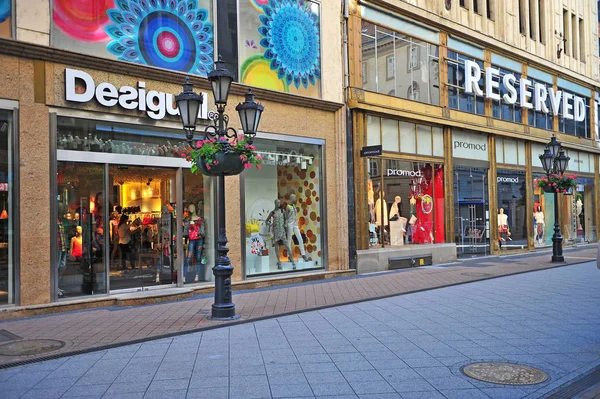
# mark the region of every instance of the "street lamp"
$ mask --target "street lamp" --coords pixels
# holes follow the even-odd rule
[[[549,180],[552,173],[562,175],[567,168],[570,157],[567,156],[562,148],[561,144],[553,134],[550,142],[547,145],[543,154],[539,155],[542,166]],[[555,221],[554,230],[554,234],[552,238],[553,244],[552,262],[564,262],[564,259],[562,245],[563,238],[560,230],[558,206],[558,193],[554,190],[554,217]]]
[[[240,316],[235,314],[235,306],[232,302],[231,277],[233,270],[228,254],[226,230],[225,195],[225,176],[230,174],[225,173],[217,175],[217,195],[218,207],[217,224],[218,228],[217,251],[217,257],[213,271],[215,279],[215,297],[211,314],[213,319],[222,320],[229,320],[238,318]],[[233,128],[228,126],[229,118],[225,111],[229,93],[234,76],[224,67],[224,63],[220,56],[214,68],[208,75],[218,112],[210,112],[208,117],[213,123],[204,129],[204,138],[214,138],[218,140],[222,138],[237,138],[237,131]],[[191,145],[193,139],[199,110],[203,100],[202,96],[193,92],[193,87],[188,78],[183,86],[184,91],[175,97],[177,105],[188,141]],[[239,115],[244,133],[251,141],[255,137],[263,110],[263,106],[254,102],[254,95],[250,89],[243,102],[236,107]]]

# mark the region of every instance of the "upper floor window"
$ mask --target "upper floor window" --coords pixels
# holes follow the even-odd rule
[[[548,111],[547,114],[541,111],[537,111],[535,107],[528,110],[528,125],[543,129],[549,130],[553,130],[553,118],[551,102],[549,94],[546,97],[545,104]],[[549,93],[553,85],[533,79],[530,77],[527,79],[531,81],[531,87],[535,87],[536,84],[542,85],[546,87],[546,92]]]
[[[493,117],[511,122],[522,123],[522,111],[518,95],[516,102],[513,104],[507,102],[502,99],[505,94],[510,95],[510,94],[506,88],[502,83],[503,77],[508,74],[514,76],[518,76],[519,74],[501,67],[492,66],[499,71],[499,74],[492,77],[495,82],[498,82],[499,92],[501,100],[492,100],[492,107]],[[519,82],[515,81],[514,85],[518,86]]]
[[[483,62],[477,59],[463,55],[459,53],[449,50],[448,53],[448,87],[449,107],[458,110],[483,115],[485,115],[484,98],[471,93],[465,93],[465,68],[464,64],[465,60],[470,60],[476,62],[482,71],[482,80],[484,79]]]
[[[12,26],[13,22],[12,15],[12,0],[0,0],[0,37],[5,38],[12,38]]]
[[[52,44],[60,48],[81,53],[198,75],[205,76],[212,70],[214,57],[214,40],[212,0],[181,0],[140,2],[131,0],[110,1],[104,0],[72,1],[52,0]]]
[[[362,85],[363,89],[435,105],[439,105],[439,71],[438,46],[413,37],[362,20]]]
[[[563,89],[560,89],[563,91],[562,100],[558,115],[559,119],[559,131],[568,134],[583,138],[591,138],[590,123],[590,103],[589,98],[581,96]],[[577,121],[577,116],[580,112],[575,109],[578,105],[574,98],[577,98],[583,100],[583,113],[585,116],[582,121]],[[570,107],[569,118],[565,118],[565,102],[566,100],[565,95],[573,96],[568,101]]]

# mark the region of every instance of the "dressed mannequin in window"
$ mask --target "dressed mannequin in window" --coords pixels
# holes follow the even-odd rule
[[[66,205],[59,201],[58,206],[57,231],[57,258],[58,280],[58,285],[57,289],[59,297],[64,295],[64,291],[60,288],[61,284],[61,279],[63,274],[66,269],[67,251],[67,242],[63,220],[63,216],[67,208]]]
[[[74,261],[80,261],[83,255],[82,250],[82,226],[76,226],[76,232],[75,236],[71,238],[70,255]]]
[[[295,205],[297,200],[295,194],[290,194],[290,201],[285,210],[285,218],[287,230],[287,234],[288,244],[291,249],[292,247],[292,241],[293,235],[295,235],[300,249],[301,255],[303,260],[307,262],[308,260],[305,251],[304,244],[298,224],[298,220],[297,211]]]
[[[581,198],[582,197],[578,197],[576,203],[577,229],[578,232],[583,230],[581,221],[581,217],[583,210],[583,204]]]
[[[280,250],[280,246],[283,245],[287,252],[289,261],[291,262],[294,270],[296,269],[296,265],[293,259],[291,250],[286,232],[286,223],[284,214],[281,208],[281,201],[277,198],[274,202],[275,208],[270,212],[265,221],[267,227],[273,236],[272,243],[275,248],[275,252],[277,260],[277,269],[281,270],[282,267],[279,256]]]
[[[380,196],[377,200],[375,204],[376,226],[378,230],[379,238],[379,243],[387,242],[387,238],[385,232],[386,228],[389,224],[387,205],[385,201],[385,192],[381,191]]]
[[[198,275],[200,271],[198,266],[202,266],[202,253],[204,245],[205,228],[203,220],[200,216],[196,214],[196,208],[192,203],[188,208],[189,215],[188,236],[189,240],[187,256],[187,267],[184,273],[187,273],[187,268],[192,267],[195,272],[194,281],[198,281]]]
[[[374,210],[375,204],[373,186],[372,180],[370,179],[369,179],[367,184],[368,200],[368,205],[370,218],[370,222],[375,220],[375,208]]]
[[[510,236],[510,232],[508,224],[508,216],[504,212],[504,208],[500,208],[498,212],[497,218],[498,228],[498,237],[500,248],[501,248],[503,243],[507,240],[511,240]]]
[[[389,215],[390,239],[390,245],[404,245],[404,234],[406,230],[407,219],[401,216],[401,197],[396,195],[394,202],[391,207]]]
[[[538,206],[535,213],[534,214],[534,219],[536,223],[536,235],[535,240],[536,240],[538,244],[542,244],[544,241],[544,226],[545,228],[544,214],[542,211],[542,207]]]

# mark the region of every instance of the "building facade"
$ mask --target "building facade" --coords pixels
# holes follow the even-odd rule
[[[16,0],[0,11],[0,143],[0,306],[37,305],[86,298],[104,298],[113,294],[169,287],[200,287],[210,284],[215,257],[216,205],[214,178],[190,173],[190,165],[181,155],[188,147],[173,99],[188,75],[197,90],[203,93],[205,102],[199,115],[196,139],[201,138],[215,108],[207,76],[219,54],[235,76],[227,107],[233,128],[240,128],[235,108],[250,86],[265,109],[255,144],[263,159],[263,166],[226,179],[227,233],[235,281],[271,279],[275,276],[319,274],[347,269],[346,170],[341,38],[342,15],[340,5],[317,1],[242,1],[230,0],[82,2]],[[275,242],[266,220],[276,208],[275,199],[287,214],[286,239]],[[295,43],[287,37],[285,18],[296,20]]]
[[[598,133],[598,46],[597,1],[497,0],[399,1],[372,0],[347,2],[349,78],[348,105],[351,111],[354,199],[353,210],[357,268],[359,273],[396,267],[443,262],[459,258],[528,250],[551,245],[554,223],[554,208],[558,207],[565,245],[596,242],[600,211],[597,204],[599,138]],[[556,204],[553,195],[539,190],[535,180],[545,175],[539,157],[552,135],[556,135],[571,159],[567,173],[577,174],[578,186],[568,195],[560,195]]]

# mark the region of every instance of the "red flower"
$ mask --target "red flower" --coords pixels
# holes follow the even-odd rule
[[[262,170],[262,167],[259,163],[258,165],[257,163],[256,168],[260,170],[261,168]]]

